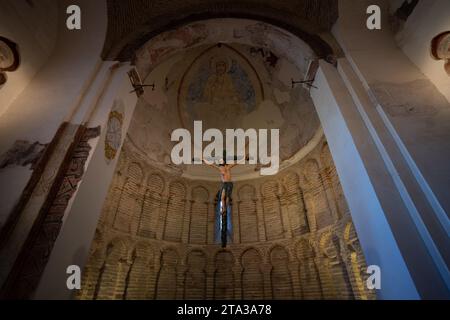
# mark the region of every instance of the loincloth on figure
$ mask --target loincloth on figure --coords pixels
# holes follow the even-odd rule
[[[225,192],[225,197],[228,197],[228,199],[231,199],[233,187],[233,183],[231,182],[224,182],[222,183],[221,192]]]

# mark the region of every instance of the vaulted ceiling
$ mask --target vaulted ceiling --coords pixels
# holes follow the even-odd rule
[[[217,180],[217,173],[207,166],[173,165],[170,156],[175,143],[169,139],[174,129],[181,128],[188,129],[193,137],[193,122],[201,119],[203,130],[214,128],[224,133],[227,128],[279,129],[279,156],[282,168],[286,168],[296,163],[312,150],[322,137],[319,120],[309,93],[309,88],[294,84],[293,80],[304,79],[306,71],[317,57],[311,48],[303,41],[288,31],[263,22],[246,19],[228,18],[218,18],[194,22],[160,34],[154,37],[135,52],[134,63],[144,83],[155,84],[155,88],[146,90],[139,100],[127,135],[126,146],[154,167],[197,180]],[[244,180],[260,177],[259,170],[253,166],[240,166],[233,171],[234,179]]]
[[[132,60],[136,50],[157,34],[190,22],[214,18],[234,17],[239,18],[247,18],[267,22],[286,29],[306,42],[314,51],[319,58],[325,58],[333,53],[333,49],[318,35],[330,30],[338,16],[338,9],[337,0],[325,0],[321,1],[309,0],[218,0],[108,0],[108,31],[102,55],[104,59],[125,61]]]

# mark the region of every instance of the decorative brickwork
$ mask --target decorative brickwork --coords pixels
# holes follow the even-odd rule
[[[90,258],[83,274],[82,289],[79,293],[80,299],[300,299],[374,299],[374,293],[365,289],[366,268],[364,259],[326,142],[322,142],[303,160],[276,175],[235,183],[233,207],[233,239],[225,250],[214,242],[214,197],[219,183],[183,179],[151,167],[125,143],[97,230],[97,235],[92,245]]]

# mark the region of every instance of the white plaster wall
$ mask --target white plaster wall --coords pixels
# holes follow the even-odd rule
[[[351,62],[357,65],[360,72],[369,84],[388,80],[393,83],[400,83],[414,79],[427,79],[407,58],[397,46],[393,34],[390,29],[387,13],[389,6],[388,1],[384,0],[376,0],[376,1],[364,0],[355,1],[343,0],[339,1],[339,9],[340,13],[338,21],[333,27],[332,32],[344,50],[346,56],[350,56]],[[382,25],[382,30],[370,30],[366,28],[366,20],[368,16],[366,12],[367,7],[372,4],[376,4],[380,6],[383,13],[381,21]]]
[[[432,265],[442,257],[447,260],[448,255],[447,246],[443,245],[448,239],[448,214],[450,210],[449,184],[450,170],[449,164],[450,154],[450,106],[447,100],[435,86],[432,79],[422,72],[398,46],[395,37],[390,28],[388,19],[389,1],[385,0],[362,1],[340,0],[339,5],[340,16],[333,29],[333,33],[342,47],[350,64],[365,92],[371,96],[369,104],[377,106],[380,117],[384,116],[382,126],[378,127],[376,133],[392,143],[395,149],[388,150],[388,156],[393,165],[402,175],[400,179],[408,193],[405,199],[411,195],[408,205],[408,212],[414,213],[413,219],[423,241],[426,241],[427,231],[431,234],[433,241],[427,241],[427,254],[419,253],[417,245],[412,245],[409,239],[413,236],[418,241],[413,228],[409,229],[412,234],[406,234],[406,229],[402,224],[408,220],[398,214],[398,210],[391,209],[387,210],[394,219],[389,221],[394,228],[396,218],[400,223],[400,227],[393,232],[398,240],[404,237],[409,240],[401,245],[402,254],[415,258],[408,260],[408,268],[416,269],[414,279],[416,285],[421,283],[420,293],[426,296],[435,294],[437,286],[448,285],[448,282],[438,281],[432,286],[428,286],[432,281],[424,281],[426,274],[435,276],[437,268]],[[371,4],[378,4],[382,9],[382,30],[367,30],[366,25],[367,15],[362,14]],[[432,253],[428,248],[436,245],[441,257],[434,255],[436,259],[426,266],[425,262]],[[408,112],[396,114],[392,110],[397,107],[407,107],[411,110],[422,109],[417,112]],[[448,276],[445,263],[439,263],[440,274]],[[420,186],[420,196],[414,193],[415,183]],[[394,155],[398,151],[402,158],[395,159]],[[385,99],[387,95],[393,100]]]
[[[86,0],[72,1],[58,1],[59,8],[58,23],[58,36],[55,48],[48,61],[36,74],[22,92],[14,98],[7,110],[0,115],[0,154],[4,153],[13,145],[16,140],[27,140],[31,142],[49,143],[63,121],[69,121],[72,115],[76,110],[87,88],[100,60],[100,56],[106,32],[107,21],[106,12],[106,1],[90,1]],[[8,167],[0,170],[0,222],[5,220],[18,199],[32,172],[28,167]],[[73,31],[67,29],[65,23],[66,15],[65,10],[69,4],[76,4],[80,6],[82,13],[82,29]],[[16,172],[13,179],[11,169]],[[40,2],[35,2],[37,7]],[[7,26],[12,27],[8,22]]]
[[[367,90],[379,84],[395,85],[400,84],[407,85],[416,81],[433,81],[414,64],[397,45],[394,35],[390,29],[387,13],[389,8],[389,0],[378,0],[374,1],[366,0],[357,1],[341,0],[339,4],[340,15],[338,21],[333,28],[333,33],[342,47],[349,61]],[[427,183],[422,188],[430,188],[437,200],[443,211],[450,212],[450,201],[448,183],[450,175],[450,168],[448,164],[450,157],[450,108],[448,104],[439,108],[435,113],[411,114],[404,116],[388,116],[407,154],[412,160],[413,166],[412,170],[423,176],[423,181]],[[370,4],[378,4],[382,9],[382,30],[369,30],[365,27],[367,15],[362,14]],[[404,97],[397,96],[397,98],[407,104],[411,103]],[[434,102],[439,97],[422,97]],[[434,92],[439,94],[438,89]]]
[[[117,153],[115,159],[108,163],[105,157],[105,145],[106,125],[108,116],[115,99],[122,99],[125,107],[122,131],[122,144],[129,126],[137,100],[136,94],[130,94],[132,88],[126,72],[130,69],[129,65],[124,65],[113,72],[106,88],[97,103],[96,110],[92,115],[87,125],[91,127],[101,126],[101,133],[99,137],[89,142],[92,147],[91,153],[85,166],[86,170],[82,180],[79,185],[77,191],[73,196],[70,205],[66,211],[63,225],[56,241],[49,260],[34,297],[38,299],[70,299],[73,292],[67,289],[66,282],[67,275],[66,270],[69,265],[78,265],[83,270],[100,216],[102,207],[108,191],[117,162],[120,148]]]
[[[7,83],[0,89],[0,115],[5,112],[17,96],[22,92],[42,66],[47,62],[55,46],[57,38],[58,12],[58,0],[40,0],[32,6],[25,0],[7,0],[0,2],[0,34],[18,44],[21,60],[20,67],[14,72],[7,73],[8,79]]]
[[[449,102],[450,100],[450,76],[444,71],[444,60],[434,60],[430,53],[430,43],[433,37],[444,31],[450,31],[450,1],[446,0],[421,0],[406,22],[402,31],[398,33],[396,37],[398,45],[408,57],[433,83]]]
[[[375,150],[373,142],[362,120],[355,111],[356,109],[343,86],[342,81],[334,68],[326,63],[322,62],[313,84],[319,88],[310,92],[314,102],[327,138],[343,189],[346,198],[348,202],[354,224],[368,265],[378,265],[382,271],[382,288],[376,292],[379,299],[418,299],[419,295],[400,251],[384,212],[387,200],[382,195],[380,200],[379,186],[383,185],[389,196],[393,197],[390,181],[380,157]],[[401,204],[394,201],[390,202],[401,212]]]

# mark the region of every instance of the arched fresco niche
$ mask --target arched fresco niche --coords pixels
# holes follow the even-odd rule
[[[306,184],[306,188],[304,197],[307,210],[312,212],[315,219],[317,229],[321,229],[333,223],[333,218],[320,173],[319,166],[316,160],[311,159],[306,162],[304,173]]]
[[[300,284],[302,296],[302,299],[309,299],[314,300],[323,298],[321,281],[320,276],[315,260],[315,253],[313,248],[307,240],[303,239],[297,243],[296,248],[296,252],[297,258],[299,262],[299,270]]]
[[[288,263],[289,261],[289,255],[285,248],[281,246],[274,246],[270,252],[271,273],[270,274],[272,290],[272,299],[294,299],[293,290],[293,285]]]
[[[326,290],[328,295],[334,296],[334,299],[354,299],[354,293],[353,295],[350,279],[345,262],[342,256],[342,248],[338,237],[330,232],[326,232],[321,236],[320,245],[324,260],[323,263],[326,274],[326,283],[323,283],[324,290]]]
[[[334,165],[331,153],[327,142],[322,144],[321,156],[320,156],[323,167],[324,167],[322,171],[324,176],[324,185],[326,192],[328,189],[328,194],[332,195],[332,199],[335,203],[337,208],[339,219],[345,214],[349,212],[347,204],[339,179],[336,168]]]
[[[280,205],[278,195],[278,182],[270,180],[263,184],[261,188],[264,217],[266,233],[267,240],[273,240],[280,239],[284,237],[284,229],[282,221],[281,214]]]
[[[169,186],[169,195],[165,221],[164,239],[170,241],[180,242],[181,238],[186,197],[186,190],[185,186],[181,183],[176,181],[177,182],[172,182]]]
[[[260,253],[254,248],[247,249],[242,255],[241,258],[242,273],[241,275],[242,295],[242,299],[246,300],[249,299],[264,299],[264,277],[261,268],[262,259]]]
[[[209,197],[209,193],[207,189],[201,186],[198,186],[194,188],[193,187],[192,191],[191,216],[189,236],[189,242],[195,244],[207,244],[208,226],[208,221]]]
[[[234,257],[232,253],[228,251],[219,251],[215,257],[214,287],[214,299],[234,299],[235,296],[234,291],[235,289],[234,280],[235,282],[233,270],[234,262]]]
[[[83,300],[89,300],[94,299],[95,289],[97,285],[97,282],[99,278],[99,274],[104,264],[104,250],[99,248],[90,254],[90,256],[82,274],[82,283],[84,283],[81,289],[77,294],[77,298]]]
[[[104,262],[100,268],[96,285],[93,296],[93,299],[98,299],[102,300],[109,299],[122,299],[125,285],[125,280],[129,267],[127,263],[128,255],[128,250],[126,241],[116,238],[107,245],[105,249],[105,258]]]
[[[237,206],[239,221],[240,239],[242,243],[255,242],[259,241],[258,222],[257,212],[256,205],[256,190],[254,186],[248,185],[243,185],[238,191],[238,197]]]
[[[121,194],[114,221],[114,228],[128,233],[132,232],[131,228],[133,220],[133,216],[138,212],[140,212],[142,199],[140,192],[141,184],[143,180],[143,171],[140,165],[136,163],[131,163],[127,171],[127,177]]]
[[[367,267],[363,253],[357,236],[356,231],[352,222],[348,222],[345,227],[344,232],[344,241],[349,253],[347,259],[347,265],[349,266],[351,278],[353,286],[353,291],[355,295],[355,298],[364,300],[369,299],[374,299],[374,291],[372,291],[367,288],[366,281],[369,275],[366,271],[367,271]]]
[[[201,300],[206,299],[206,269],[207,259],[206,255],[203,251],[199,250],[194,250],[188,253],[186,264],[187,264],[187,270],[185,274],[184,287],[184,299],[192,299]]]
[[[162,251],[161,255],[160,264],[160,268],[157,277],[155,292],[155,299],[170,300],[176,299],[177,295],[177,274],[178,268],[179,258],[178,254],[175,249],[167,248]]]
[[[299,177],[297,173],[293,172],[289,172],[283,179],[283,185],[284,191],[282,196],[283,198],[283,202],[288,213],[289,218],[293,236],[297,236],[310,232],[309,223],[307,219],[303,197],[303,194],[299,184]]]
[[[162,193],[164,189],[165,184],[164,180],[161,175],[157,174],[151,174],[147,180],[147,185],[145,195],[143,201],[142,211],[140,217],[138,229],[138,235],[145,237],[152,238],[156,238],[157,227],[160,210],[162,199]]]
[[[83,284],[80,290],[75,295],[77,299],[93,299],[95,290],[99,276],[100,269],[104,266],[105,257],[106,253],[103,233],[98,229],[96,229],[93,244],[90,249],[89,257],[84,269],[82,273],[82,278],[81,280]]]
[[[126,281],[124,297],[127,299],[153,299],[154,277],[154,251],[151,245],[142,242],[137,244],[132,253],[131,264]]]

